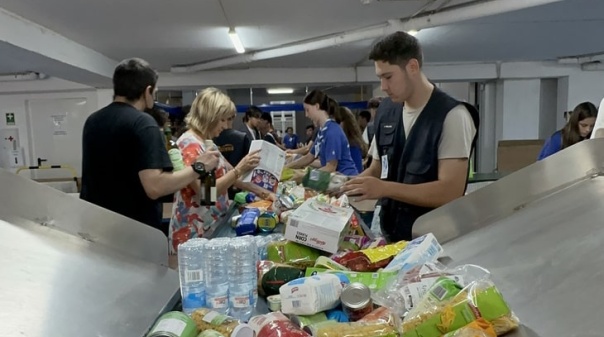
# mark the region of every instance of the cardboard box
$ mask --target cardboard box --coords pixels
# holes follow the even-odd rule
[[[349,222],[353,214],[353,208],[343,208],[330,205],[316,200],[313,198],[306,201],[297,209],[290,216],[285,230],[284,237],[288,240],[292,241],[330,253],[336,253],[345,235],[349,229]]]
[[[544,140],[506,140],[504,141],[499,141],[497,152],[497,168],[499,172],[506,173],[512,173],[536,162],[539,154],[544,144]]]

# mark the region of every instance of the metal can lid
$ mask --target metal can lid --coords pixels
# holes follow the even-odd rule
[[[352,309],[356,309],[364,307],[371,302],[371,292],[369,288],[365,285],[361,283],[356,282],[348,285],[342,290],[341,297],[341,301],[343,305],[347,307]]]

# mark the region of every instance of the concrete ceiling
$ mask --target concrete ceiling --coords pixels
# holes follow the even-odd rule
[[[94,85],[107,80],[116,61],[124,58],[136,56],[144,58],[161,71],[169,71],[171,66],[209,61],[236,55],[227,34],[229,24],[234,26],[246,48],[251,51],[272,48],[313,38],[379,24],[391,19],[411,17],[421,12],[458,5],[471,0],[383,0],[364,5],[358,0],[221,0],[226,14],[225,19],[218,0],[181,0],[177,1],[155,0],[136,1],[110,0],[92,2],[77,0],[0,0],[0,60],[0,73],[37,71],[79,82]],[[474,62],[528,60],[549,60],[564,56],[603,52],[600,40],[604,25],[604,0],[563,0],[555,3],[423,30],[418,35],[428,62]],[[272,68],[341,67],[369,64],[366,59],[374,38],[278,58],[231,66],[228,68]],[[23,29],[16,29],[10,34],[5,31],[14,26],[9,19],[31,30],[22,34]],[[41,48],[34,38],[49,42]],[[78,58],[70,51],[79,51]]]

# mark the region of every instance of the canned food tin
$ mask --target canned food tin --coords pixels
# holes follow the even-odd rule
[[[373,311],[373,303],[371,299],[371,291],[366,285],[356,282],[358,283],[352,283],[348,285],[342,290],[341,299],[342,306],[351,321],[357,321]]]
[[[257,220],[257,225],[258,229],[262,232],[273,232],[276,227],[278,223],[278,216],[273,212],[265,212],[260,215]]]
[[[148,337],[196,337],[198,333],[198,330],[194,321],[188,316],[182,312],[173,311],[165,314],[160,317],[147,336]]]
[[[279,294],[275,295],[272,295],[267,297],[267,301],[269,310],[273,312],[280,311],[281,309],[281,298]]]
[[[293,197],[292,197],[289,195],[283,194],[278,197],[278,200],[282,207],[286,208],[287,209],[291,209],[294,207],[295,203]]]
[[[325,313],[321,312],[314,315],[290,315],[290,321],[301,329],[303,329],[307,326],[318,323],[327,321],[328,319]]]

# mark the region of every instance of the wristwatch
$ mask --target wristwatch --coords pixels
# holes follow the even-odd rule
[[[205,166],[202,162],[198,161],[197,161],[193,163],[192,167],[194,171],[198,174],[200,178],[204,178],[207,174],[207,171],[205,170]]]

